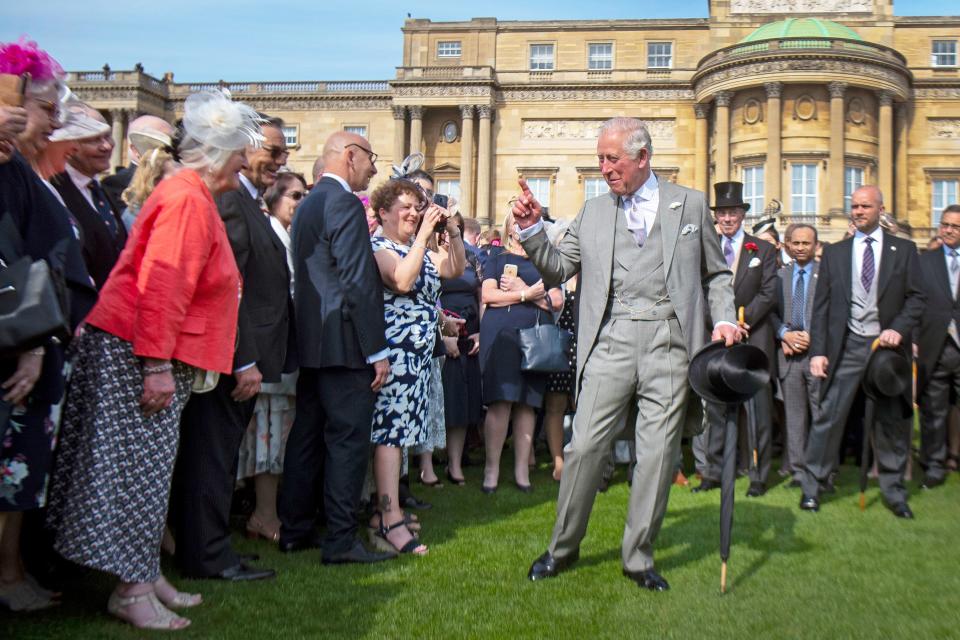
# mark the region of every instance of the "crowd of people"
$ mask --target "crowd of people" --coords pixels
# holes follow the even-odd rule
[[[102,115],[70,94],[60,64],[30,41],[0,45],[0,79],[23,90],[0,94],[1,277],[11,276],[19,260],[47,263],[67,331],[24,338],[0,359],[0,603],[17,612],[53,607],[62,597],[50,575],[33,576],[20,550],[23,527],[35,526],[40,553],[117,577],[106,609],[139,629],[182,629],[191,622],[174,611],[201,605],[202,595],[178,591],[161,571],[161,553],[169,554],[183,577],[234,581],[271,579],[276,573],[233,549],[231,517],[239,485],[251,496],[244,530],[288,553],[320,548],[323,564],[370,563],[429,554],[429,536],[414,512],[430,505],[410,491],[412,473],[423,487],[467,485],[464,469],[471,442],[485,452],[481,492],[496,494],[505,442],[512,436],[513,485],[529,494],[536,438],[542,432],[559,489],[556,523],[547,550],[529,569],[533,581],[553,577],[577,560],[595,496],[609,480],[616,440],[632,431],[631,494],[622,551],[624,573],[644,589],[665,590],[669,584],[654,568],[653,547],[673,484],[683,481],[682,438],[689,436],[701,493],[719,487],[727,406],[700,400],[688,387],[687,363],[709,340],[753,344],[767,356],[769,381],[746,405],[740,461],[754,499],[766,494],[778,441],[783,449],[780,473],[801,491],[800,508],[814,512],[833,487],[847,431],[868,430],[883,499],[896,516],[912,519],[907,486],[914,401],[921,412],[923,488],[937,487],[957,464],[951,414],[960,380],[960,205],[948,206],[940,221],[939,245],[919,256],[912,242],[885,231],[882,193],[870,185],[853,192],[850,237],[821,250],[814,225],[790,224],[781,242],[771,219],[746,232],[742,184],[718,183],[713,198],[660,179],[651,169],[652,142],[640,120],[616,117],[603,125],[597,144],[598,165],[610,192],[587,201],[572,223],[552,222],[523,181],[501,228],[488,230],[435,191],[430,173],[398,169],[368,194],[378,159],[367,138],[343,130],[329,135],[309,179],[289,170],[282,122],[214,90],[190,95],[178,123],[146,115],[130,123],[127,150],[132,164],[107,177],[114,143]],[[557,346],[536,341],[537,329],[554,325],[570,340],[557,365],[534,362]],[[866,400],[877,420],[857,420],[861,382],[881,378]],[[919,363],[915,388],[909,365]]]

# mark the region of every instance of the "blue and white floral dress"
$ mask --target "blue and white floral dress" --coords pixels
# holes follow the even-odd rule
[[[390,380],[380,390],[375,405],[371,440],[374,444],[401,447],[410,447],[423,443],[426,438],[427,409],[430,396],[431,362],[435,341],[437,337],[438,313],[437,303],[440,290],[439,271],[425,254],[419,275],[411,291],[406,294],[398,294],[384,287],[384,301],[387,339],[391,372]],[[389,249],[394,251],[403,259],[412,248],[383,237],[372,237],[373,252]]]

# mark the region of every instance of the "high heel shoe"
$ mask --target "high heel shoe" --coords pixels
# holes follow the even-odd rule
[[[453,484],[460,486],[465,486],[465,478],[455,478],[448,467],[446,470],[446,476],[449,481]]]
[[[524,493],[528,494],[533,492],[533,488],[532,484],[527,484],[525,485],[515,481],[515,485],[518,490]]]
[[[481,489],[484,494],[489,494],[487,495],[494,494],[497,490],[497,486],[493,486],[491,487],[489,486],[483,485],[482,484]]]
[[[379,525],[371,541],[377,548],[395,553],[416,555],[417,556],[426,556],[429,550],[409,529],[407,530],[411,537],[402,547],[396,547],[387,537],[391,531],[395,530],[401,527],[406,527],[406,523],[402,520],[388,526],[384,524],[383,515],[380,511],[376,513],[379,518]]]
[[[420,471],[419,476],[419,480],[420,484],[428,487],[439,488],[443,486],[440,479],[438,478],[430,482],[424,480],[423,475],[423,471]]]

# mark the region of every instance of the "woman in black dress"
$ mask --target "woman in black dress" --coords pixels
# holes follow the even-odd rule
[[[447,478],[453,484],[464,485],[464,477],[461,464],[467,430],[470,426],[479,424],[482,415],[481,376],[479,361],[480,339],[480,294],[481,272],[477,250],[466,245],[466,265],[462,277],[451,279],[441,279],[441,305],[445,311],[453,312],[465,320],[460,336],[443,338],[447,355],[442,372],[445,419],[447,434]],[[459,213],[454,218],[463,233],[463,220]]]
[[[486,460],[482,490],[488,494],[496,490],[499,477],[500,458],[508,427],[512,419],[514,442],[514,479],[519,489],[525,492],[531,491],[528,462],[535,425],[535,411],[542,406],[548,375],[521,371],[521,356],[517,335],[518,329],[531,327],[538,323],[553,324],[552,310],[562,305],[562,294],[559,288],[546,290],[535,266],[527,259],[514,226],[512,215],[508,214],[503,226],[504,251],[488,260],[485,266],[481,300],[487,307],[480,325],[480,364],[482,372],[483,401],[487,406],[485,425]]]
[[[549,374],[547,386],[543,424],[550,454],[554,464],[552,475],[555,481],[560,481],[563,465],[563,424],[567,411],[573,408],[574,388],[576,372],[576,295],[577,275],[564,285],[564,300],[563,309],[557,321],[559,327],[572,333],[568,355],[569,371],[559,372]]]

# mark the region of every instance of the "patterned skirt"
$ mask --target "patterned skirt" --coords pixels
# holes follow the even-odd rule
[[[56,534],[55,549],[64,557],[79,564],[117,575],[123,582],[152,582],[160,576],[160,546],[168,508],[171,479],[178,445],[180,415],[190,394],[194,368],[174,361],[175,392],[171,406],[147,418],[138,406],[144,389],[139,359],[133,355],[132,344],[93,328],[76,341],[74,367],[63,412],[59,448],[52,475],[48,519]]]
[[[446,448],[446,438],[444,392],[441,375],[444,364],[445,356],[440,356],[432,359],[429,388],[426,425],[426,436],[423,443],[414,447],[412,453],[416,455]]]

